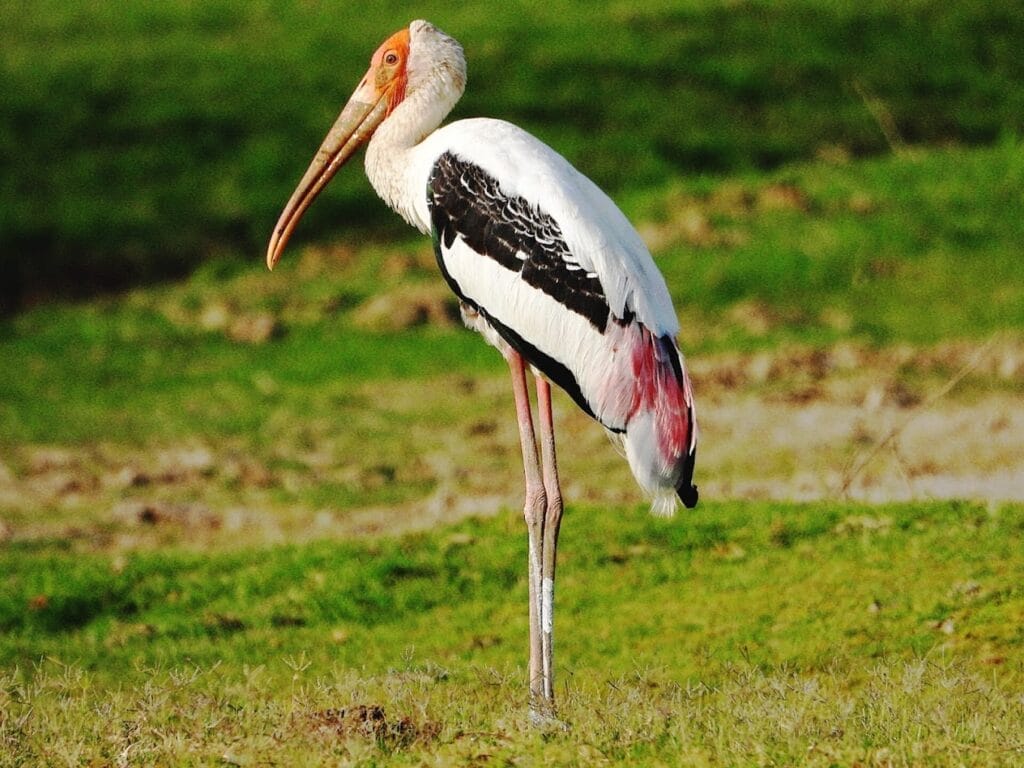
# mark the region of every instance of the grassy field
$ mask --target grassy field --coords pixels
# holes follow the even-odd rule
[[[524,541],[519,512],[519,465],[509,397],[499,356],[457,325],[427,245],[418,241],[298,248],[272,275],[242,262],[215,262],[185,282],[90,302],[39,307],[0,324],[0,356],[17,375],[0,379],[0,765],[69,764],[289,765],[467,763],[1009,765],[1021,761],[1024,523],[1019,397],[1024,377],[1024,287],[1016,272],[1022,164],[1020,145],[1006,142],[985,150],[919,150],[866,161],[803,164],[716,181],[700,179],[622,198],[656,252],[677,300],[705,421],[701,509],[668,522],[649,518],[626,470],[598,430],[561,398],[556,404],[569,502],[559,591],[559,687],[567,732],[542,736],[526,727]],[[852,502],[839,482],[879,449],[854,497],[919,499],[874,507]],[[945,432],[910,435],[932,412]],[[950,490],[974,502],[923,500]],[[898,451],[889,424],[905,426]]]
[[[262,267],[261,245],[290,189],[381,36],[408,22],[406,7],[224,1],[118,5],[0,2],[0,62],[7,87],[0,105],[0,272],[0,766],[75,765],[1020,765],[1024,757],[1024,321],[1024,186],[1022,18],[1013,3],[702,2],[619,4],[522,3],[515,14],[428,2],[416,9],[465,41],[472,80],[458,115],[505,116],[541,135],[612,192],[649,244],[676,303],[701,415],[700,508],[671,520],[654,519],[604,434],[559,393],[554,404],[567,511],[561,550],[557,671],[564,731],[541,733],[527,726],[525,537],[521,517],[521,467],[510,392],[501,358],[462,326],[426,239],[416,239],[376,201],[356,166],[312,209],[295,244],[272,275]],[[195,268],[182,279],[69,302],[37,301],[65,283],[78,293]]]
[[[180,551],[88,552],[40,541],[7,547],[0,554],[4,572],[0,691],[0,764],[73,764],[317,765],[329,761],[403,765],[438,761],[609,764],[1011,765],[1022,759],[1024,568],[1024,507],[931,503],[876,507],[710,502],[692,515],[669,521],[651,519],[643,511],[570,506],[563,548],[559,628],[561,714],[572,730],[542,737],[524,725],[525,540],[514,512],[406,538],[195,554]]]

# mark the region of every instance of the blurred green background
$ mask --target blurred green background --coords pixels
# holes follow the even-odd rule
[[[875,154],[906,144],[976,146],[1020,136],[1024,125],[1024,19],[1019,0],[964,2],[701,2],[540,2],[491,4],[291,2],[248,0],[89,2],[85,0],[4,0],[0,5],[0,275],[0,302],[5,313],[56,295],[83,295],[186,274],[203,260],[224,256],[257,261],[280,208],[380,40],[415,16],[428,18],[463,42],[469,63],[469,88],[454,117],[489,115],[516,122],[555,146],[615,196],[663,186],[676,177],[770,170],[794,160]],[[374,196],[361,173],[342,174],[304,220],[300,238],[315,239],[345,232],[378,241],[405,229]]]

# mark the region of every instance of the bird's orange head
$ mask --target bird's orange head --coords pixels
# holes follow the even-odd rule
[[[408,64],[410,45],[410,34],[407,28],[398,31],[386,40],[377,50],[371,59],[371,65],[360,87],[371,84],[377,97],[387,100],[389,114],[404,99],[408,80]]]

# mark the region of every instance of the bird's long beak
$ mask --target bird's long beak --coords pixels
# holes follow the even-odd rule
[[[308,168],[284,209],[273,231],[267,253],[267,267],[273,269],[298,221],[316,197],[341,167],[372,134],[388,113],[388,95],[378,93],[373,86],[371,78],[367,77],[351,97],[322,143]]]

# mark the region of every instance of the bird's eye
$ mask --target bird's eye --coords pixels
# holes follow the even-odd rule
[[[399,58],[396,52],[391,51],[386,54],[384,58],[384,62],[389,65],[394,65],[398,63]]]

